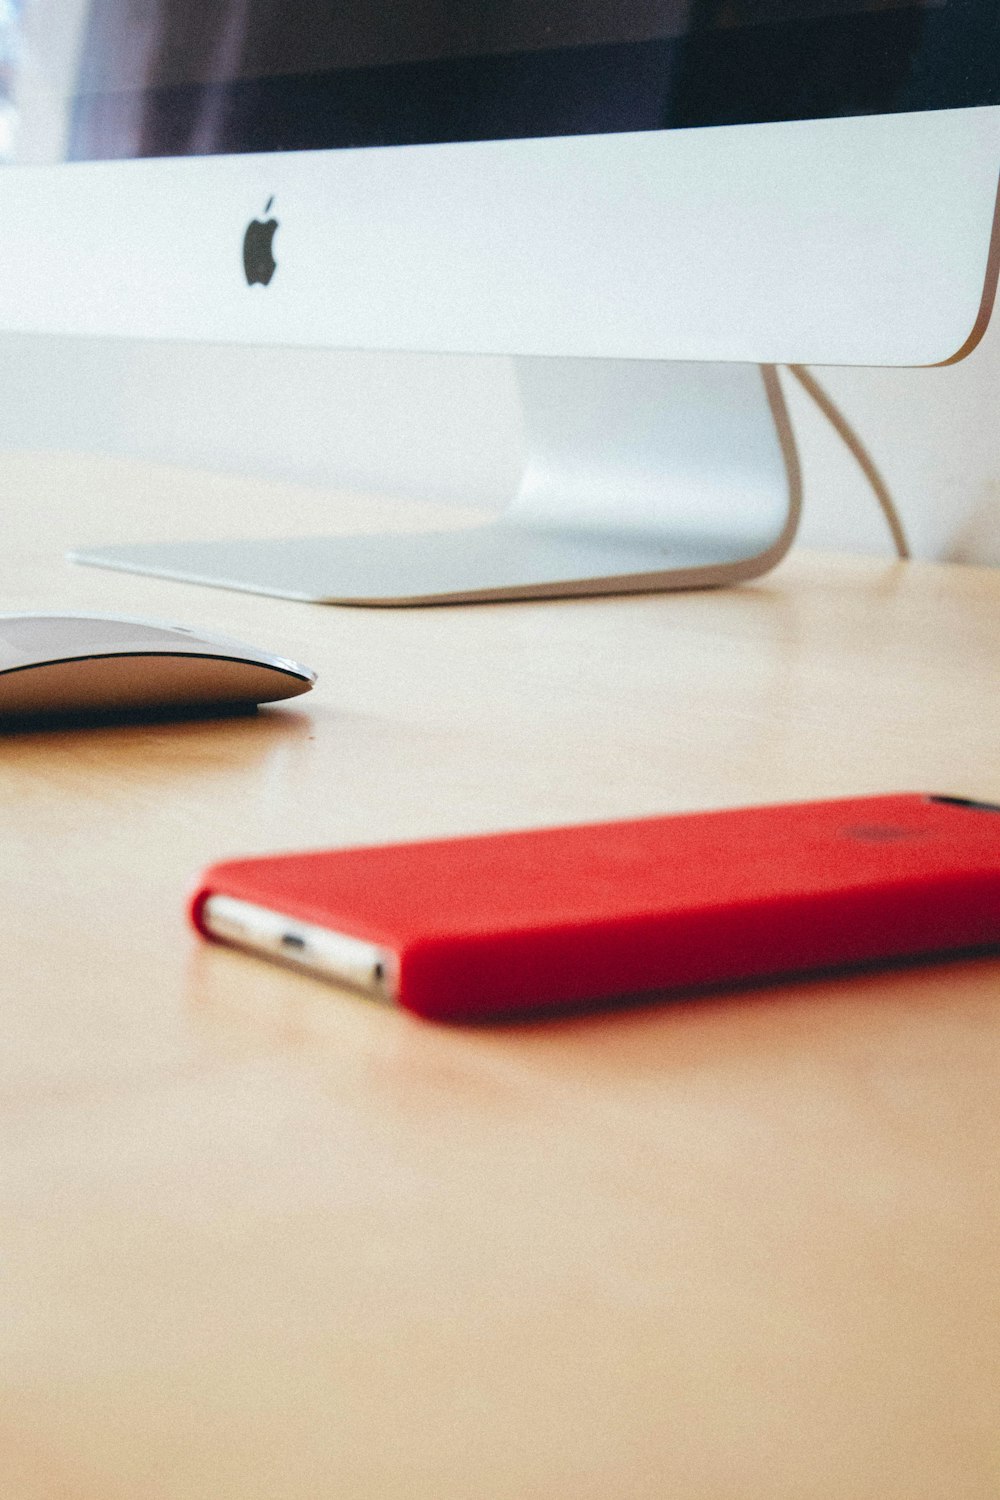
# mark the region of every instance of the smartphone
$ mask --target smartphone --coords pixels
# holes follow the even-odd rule
[[[190,904],[191,919],[203,935],[319,975],[434,1020],[464,1022],[565,1011],[625,997],[702,989],[809,972],[1000,947],[1000,806],[953,797],[912,793],[670,816],[390,845],[244,859],[213,865],[202,878]]]

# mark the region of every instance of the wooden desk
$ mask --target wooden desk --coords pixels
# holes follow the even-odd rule
[[[12,737],[2,741],[3,1165],[0,1489],[7,1500],[502,1500],[994,1500],[1000,1490],[1000,961],[947,964],[541,1026],[468,1032],[438,1029],[193,939],[181,919],[185,886],[203,863],[224,855],[890,789],[936,789],[1000,800],[1000,573],[797,554],[761,584],[726,593],[397,612],[322,609],[74,568],[59,557],[70,541],[225,533],[219,517],[239,503],[243,530],[320,529],[330,516],[322,496],[103,461],[5,458],[3,608],[117,611],[221,628],[307,661],[321,673],[314,695],[254,720]],[[373,525],[396,512],[346,497],[335,512],[341,530]]]

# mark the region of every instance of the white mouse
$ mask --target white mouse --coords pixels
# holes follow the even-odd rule
[[[38,717],[182,713],[228,712],[306,693],[316,680],[308,667],[222,636],[202,635],[183,626],[117,617],[43,614],[0,615],[0,725]]]

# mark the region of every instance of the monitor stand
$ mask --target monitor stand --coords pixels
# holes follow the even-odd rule
[[[303,601],[388,606],[666,590],[729,584],[762,574],[784,556],[794,537],[801,505],[797,455],[775,369],[771,366],[557,358],[518,358],[515,362],[524,408],[528,457],[519,493],[503,516],[487,524],[439,532],[115,546],[82,549],[69,555],[77,562]]]

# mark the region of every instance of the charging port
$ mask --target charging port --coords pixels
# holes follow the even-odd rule
[[[306,940],[299,935],[294,933],[284,933],[281,937],[281,944],[283,948],[296,951],[300,951],[306,948]]]

